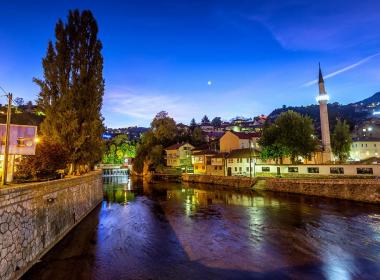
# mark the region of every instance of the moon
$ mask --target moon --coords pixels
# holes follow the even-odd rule
[[[207,82],[208,86],[211,86],[212,85],[212,81],[210,80]]]

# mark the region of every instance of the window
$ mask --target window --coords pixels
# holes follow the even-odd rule
[[[237,167],[235,167],[235,172],[237,172]]]
[[[242,172],[242,167],[239,167],[239,172]]]
[[[233,163],[233,159],[228,159],[228,163]]]
[[[376,147],[376,144],[374,144],[374,147]]]
[[[357,174],[373,174],[373,169],[371,168],[357,168]]]
[[[307,168],[308,172],[309,173],[319,173],[319,168],[317,167],[309,167]]]
[[[270,167],[262,167],[262,172],[270,172]]]
[[[214,170],[217,170],[217,166],[214,166]]]
[[[363,143],[362,145],[361,143],[361,147],[364,147]]]
[[[246,171],[249,172],[249,167],[246,167]]]
[[[202,165],[202,169],[204,170],[205,168],[206,167]]]
[[[330,174],[344,174],[344,168],[342,167],[330,167]]]
[[[196,165],[195,164],[195,169],[198,170],[198,166]]]
[[[247,157],[246,162],[249,163],[249,158],[248,159]]]
[[[366,147],[369,145],[365,144]]]
[[[219,170],[222,170],[222,166],[219,166]]]
[[[288,167],[288,173],[298,173],[298,167]]]

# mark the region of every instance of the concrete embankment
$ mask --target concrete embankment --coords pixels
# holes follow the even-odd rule
[[[358,179],[346,178],[326,179],[320,178],[316,179],[262,178],[234,177],[205,175],[183,174],[181,179],[186,182],[201,183],[228,186],[235,188],[252,188],[257,190],[283,192],[325,197],[342,199],[374,203],[380,203],[380,179],[368,179],[362,178]]]
[[[249,188],[253,186],[256,182],[257,180],[254,178],[233,176],[234,177],[220,176],[207,175],[187,174],[183,174],[182,177],[182,181],[186,182],[199,183],[218,185],[229,186],[235,188]]]
[[[266,179],[265,184],[262,184],[258,189],[266,190],[301,194],[326,197],[344,199],[365,202],[380,203],[380,179],[347,179],[343,178],[331,179],[297,179],[275,178]]]
[[[82,176],[53,181],[11,186],[0,190],[0,279],[17,279],[43,255],[58,242],[91,211],[102,201],[103,193],[101,171],[95,171]]]

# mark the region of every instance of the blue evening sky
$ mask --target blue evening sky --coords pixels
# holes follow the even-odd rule
[[[0,1],[0,86],[27,100],[35,100],[39,89],[32,81],[32,77],[42,77],[41,59],[45,54],[48,41],[54,38],[54,26],[59,17],[65,20],[69,9],[90,9],[96,18],[100,29],[99,36],[103,43],[104,75],[106,82],[103,110],[106,125],[110,127],[123,127],[133,125],[149,125],[150,121],[158,111],[165,110],[179,122],[189,123],[193,116],[199,121],[205,113],[210,117],[219,116],[226,120],[238,115],[250,117],[260,114],[268,114],[275,108],[284,105],[306,105],[314,103],[318,88],[313,82],[317,76],[317,67],[320,60],[326,80],[326,87],[332,102],[347,103],[356,101],[369,96],[380,89],[380,1],[352,0],[288,0],[245,0],[190,0],[62,1]],[[6,102],[3,96],[0,103]]]

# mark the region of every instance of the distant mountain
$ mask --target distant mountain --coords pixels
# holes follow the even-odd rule
[[[373,118],[373,112],[380,111],[380,92],[376,92],[373,96],[354,103],[351,103],[346,105],[342,105],[336,102],[334,103],[328,104],[328,108],[330,128],[332,130],[335,124],[337,119],[346,120],[350,124],[351,130],[356,125],[369,118]],[[320,126],[319,105],[315,104],[316,105],[302,106],[289,106],[291,107],[284,106],[281,108],[276,109],[270,113],[268,117],[269,121],[273,121],[283,112],[290,110],[300,113],[302,115],[306,115],[312,118],[314,122],[315,128],[319,131]]]
[[[376,92],[374,95],[368,98],[367,98],[355,103],[351,103],[354,104],[364,106],[372,105],[378,103],[380,103],[380,92]]]

